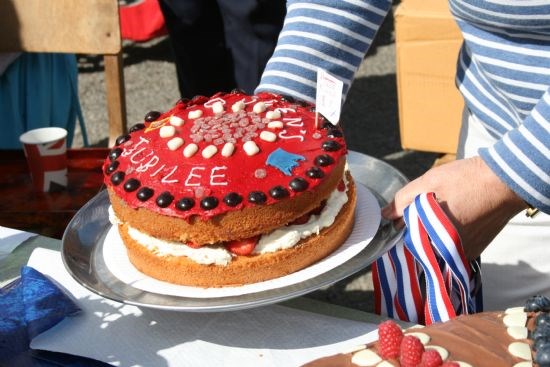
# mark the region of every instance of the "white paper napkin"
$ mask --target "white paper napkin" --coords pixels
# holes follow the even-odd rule
[[[16,248],[26,240],[31,237],[36,236],[36,234],[31,233],[9,228],[0,226],[0,261],[6,257]]]
[[[376,325],[346,320],[275,305],[240,311],[209,313],[190,313],[142,308],[111,301],[90,292],[75,281],[65,269],[59,252],[39,248],[33,252],[28,264],[54,280],[71,294],[83,311],[80,315],[66,319],[56,326],[35,338],[31,344],[31,348],[62,352],[93,358],[117,366],[153,366],[157,367],[202,366],[297,366],[320,357],[337,353],[354,346],[372,341],[376,338]]]

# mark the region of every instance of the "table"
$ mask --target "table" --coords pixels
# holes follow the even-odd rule
[[[4,189],[12,204],[0,203],[0,225],[21,229],[40,234],[27,240],[0,263],[0,286],[3,286],[18,276],[21,265],[25,264],[33,250],[38,247],[56,250],[62,248],[60,239],[67,224],[81,206],[98,193],[102,185],[101,164],[107,153],[107,149],[93,149],[89,150],[69,150],[69,186],[66,192],[52,193],[33,193],[30,189],[30,178],[21,152],[0,153],[0,160],[8,170],[9,174],[0,179],[0,188]],[[349,165],[356,180],[370,188],[375,193],[381,205],[384,205],[407,180],[405,176],[384,162],[355,152],[350,152]],[[311,299],[307,295],[287,300],[277,304],[281,306],[336,318],[373,324],[377,324],[385,318],[368,313]],[[411,325],[402,323],[403,328]]]
[[[330,316],[335,318],[372,324],[377,324],[383,320],[383,317],[358,310],[352,309],[315,300],[303,296],[288,300],[279,304],[279,305],[290,309],[299,310],[326,316]],[[53,238],[37,235],[26,240],[18,247],[6,258],[0,261],[0,288],[9,283],[17,277],[19,273],[20,267],[26,263],[33,250],[37,248],[44,248],[52,250],[60,250],[61,246],[61,241]],[[29,351],[28,355],[22,356],[18,362],[23,361],[31,355],[47,358],[52,360],[67,361],[67,355],[50,352],[41,352]],[[402,323],[402,327],[407,327],[411,324]],[[97,366],[94,364],[87,364],[91,366]],[[34,366],[31,364],[21,364],[28,365]]]
[[[103,183],[103,178],[101,166],[108,153],[109,149],[105,148],[85,148],[81,149],[68,149],[67,153],[68,163],[68,186],[66,190],[48,193],[36,192],[32,190],[31,180],[23,150],[0,150],[0,166],[2,170],[0,177],[0,192],[2,196],[0,203],[0,225],[19,229],[60,239],[69,221],[80,208],[101,190]]]

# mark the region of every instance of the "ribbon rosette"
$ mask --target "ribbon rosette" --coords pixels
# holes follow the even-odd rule
[[[481,285],[478,260],[470,263],[466,260],[460,238],[455,228],[438,203],[433,193],[419,194],[412,204],[407,207],[404,212],[405,229],[404,240],[396,245],[374,263],[372,269],[375,292],[375,305],[376,313],[405,321],[429,325],[435,322],[446,321],[460,314],[468,314],[482,311]]]

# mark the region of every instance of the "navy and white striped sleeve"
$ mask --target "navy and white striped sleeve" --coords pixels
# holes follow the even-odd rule
[[[462,32],[464,43],[458,64],[457,83],[470,112],[480,120],[488,133],[494,137],[496,142],[493,146],[478,150],[481,157],[499,177],[504,182],[525,201],[545,212],[550,213],[550,25],[550,1],[500,1],[450,0],[450,8]]]
[[[308,1],[290,0],[287,4],[287,14],[274,53],[267,64],[256,92],[266,91],[273,92],[314,103],[317,72],[318,67],[324,69],[344,82],[344,100],[355,74],[384,19],[391,7],[391,0],[312,0]]]
[[[479,153],[482,158],[501,179],[516,193],[528,203],[546,213],[550,213],[550,88],[545,93],[531,112],[520,126],[508,132],[491,147],[480,149]]]

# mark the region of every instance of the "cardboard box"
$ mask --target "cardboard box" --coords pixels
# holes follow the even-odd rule
[[[395,9],[396,59],[396,68],[401,145],[405,149],[445,153],[455,153],[457,145],[463,107],[463,100],[455,84],[455,78],[458,53],[462,40],[461,32],[449,12],[447,0],[405,0]]]

